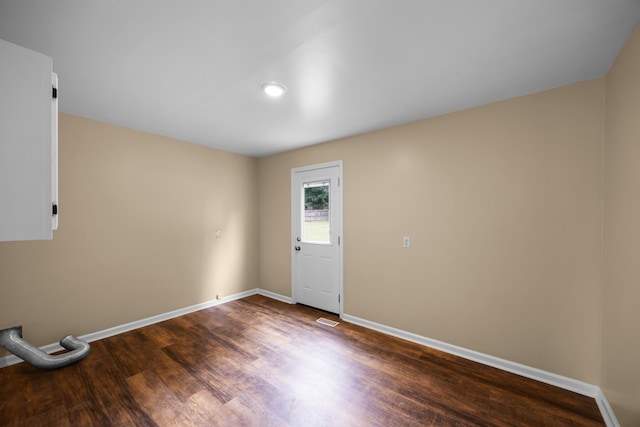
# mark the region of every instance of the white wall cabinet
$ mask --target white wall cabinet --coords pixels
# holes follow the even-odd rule
[[[57,114],[57,77],[52,71],[52,58],[0,39],[0,241],[53,239],[53,230],[57,229]]]

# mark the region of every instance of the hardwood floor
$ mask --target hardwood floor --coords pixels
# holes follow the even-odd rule
[[[589,398],[344,322],[333,328],[319,324],[317,318],[339,319],[307,307],[291,305],[255,295],[92,343],[91,355],[80,363],[53,371],[43,371],[24,363],[0,369],[0,425],[7,426],[407,426],[591,426],[604,424],[594,399]]]

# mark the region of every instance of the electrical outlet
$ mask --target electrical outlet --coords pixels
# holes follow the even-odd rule
[[[403,247],[406,248],[410,248],[410,237],[406,236],[404,237],[403,238]]]
[[[216,232],[216,238],[221,238],[221,232],[222,231],[218,230]]]

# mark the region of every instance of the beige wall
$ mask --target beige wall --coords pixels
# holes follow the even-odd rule
[[[259,287],[291,296],[290,249],[290,168],[335,160],[344,160],[344,294],[345,313],[592,383],[598,383],[600,365],[601,231],[603,103],[603,79],[590,81],[260,159],[259,164],[260,236]],[[404,235],[412,237],[412,248],[403,250],[401,243]]]
[[[257,284],[257,195],[256,188],[257,160],[250,158],[64,114],[60,114],[59,152],[60,225],[52,241],[39,241],[0,243],[0,327],[23,324],[25,337],[38,346],[55,342],[70,333],[81,335],[214,299],[217,293],[224,296],[255,288]],[[215,230],[223,231],[220,239],[215,238]]]
[[[603,354],[602,387],[622,426],[640,426],[640,111],[640,25],[628,41],[606,78],[605,190],[604,263],[603,322]]]

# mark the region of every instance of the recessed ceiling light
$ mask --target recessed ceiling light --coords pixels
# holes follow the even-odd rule
[[[265,93],[269,96],[274,97],[278,97],[284,94],[287,90],[285,86],[279,83],[275,82],[270,82],[262,85],[262,88]]]

